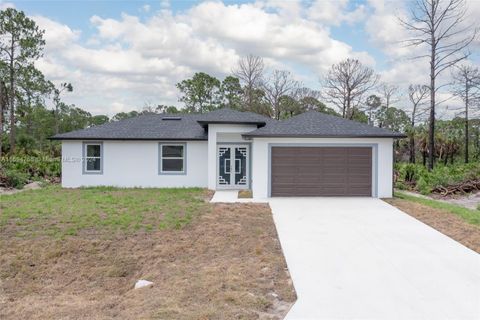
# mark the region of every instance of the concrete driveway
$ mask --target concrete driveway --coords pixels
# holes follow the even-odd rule
[[[272,198],[270,203],[282,246],[298,297],[297,301],[288,314],[286,319],[471,319],[480,319],[480,255],[379,199],[365,198]]]

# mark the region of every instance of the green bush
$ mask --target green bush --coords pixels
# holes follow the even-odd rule
[[[428,194],[434,189],[440,186],[446,186],[472,179],[478,179],[480,176],[480,163],[458,164],[445,166],[438,163],[434,170],[428,171],[422,164],[401,163],[397,163],[395,167],[397,179],[396,183],[396,187],[403,190],[408,189],[415,190],[424,194]]]
[[[19,189],[23,188],[24,185],[28,183],[29,177],[27,173],[9,169],[4,171],[4,180],[7,186],[10,186]]]
[[[60,177],[61,167],[60,158],[54,158],[39,154],[34,155],[21,155],[7,156],[0,158],[0,181],[8,187],[20,188],[31,180],[51,180]]]
[[[416,188],[420,193],[425,195],[430,193],[432,189],[425,179],[422,177],[420,177],[417,182],[416,184]]]

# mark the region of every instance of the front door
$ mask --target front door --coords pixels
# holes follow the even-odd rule
[[[245,189],[248,188],[249,163],[248,159],[249,153],[249,145],[219,145],[217,150],[218,160],[218,167],[217,184],[219,188]]]

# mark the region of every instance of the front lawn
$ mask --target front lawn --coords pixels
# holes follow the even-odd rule
[[[62,189],[57,186],[51,186],[43,189],[9,195],[0,195],[0,231],[3,233],[7,231],[14,232],[16,236],[27,235],[52,235],[58,237],[63,237],[67,235],[75,235],[82,231],[99,232],[107,230],[111,233],[121,230],[122,232],[147,231],[169,228],[179,228],[190,222],[194,215],[210,210],[205,200],[207,195],[204,189],[153,189],[120,189],[109,187],[86,188],[76,189]]]
[[[0,197],[0,318],[7,319],[282,319],[295,299],[295,294],[282,253],[269,207],[261,204],[211,204],[207,202],[208,192],[201,189],[123,189],[107,188],[65,189],[51,187],[44,189],[24,192]],[[139,278],[155,282],[152,286],[136,290],[132,289]]]
[[[411,196],[401,192],[395,192],[395,198],[385,200],[399,209],[459,242],[480,254],[480,211],[476,210],[472,210],[462,207],[438,201]]]

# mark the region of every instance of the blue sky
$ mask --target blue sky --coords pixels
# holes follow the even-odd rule
[[[2,2],[3,6],[13,6],[26,12],[46,31],[46,46],[44,56],[36,65],[55,83],[72,82],[75,91],[64,98],[67,102],[73,103],[94,113],[106,113],[111,115],[117,112],[140,108],[148,104],[179,104],[175,84],[199,71],[203,71],[221,78],[229,74],[240,57],[250,53],[264,57],[268,73],[275,69],[287,69],[306,86],[320,90],[320,80],[332,64],[349,57],[358,59],[381,74],[383,81],[395,84],[404,89],[411,83],[425,83],[425,62],[409,60],[410,51],[398,45],[398,40],[405,35],[396,18],[405,8],[405,2],[375,0],[353,1],[346,0],[274,1],[270,0],[248,1],[26,1]],[[473,14],[480,13],[480,2],[469,0]],[[478,55],[471,60],[477,64]]]

